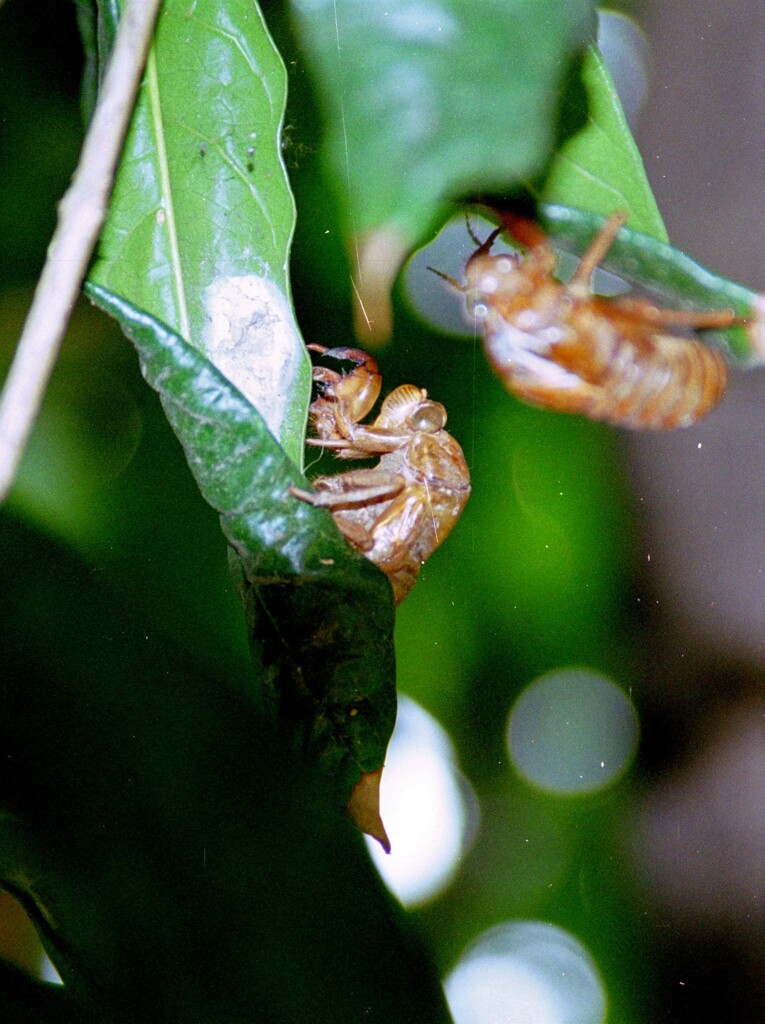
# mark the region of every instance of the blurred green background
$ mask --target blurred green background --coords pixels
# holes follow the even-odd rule
[[[727,862],[715,834],[703,832],[705,780],[726,780],[702,759],[692,771],[698,737],[722,728],[740,712],[758,719],[761,698],[754,659],[719,652],[713,638],[699,644],[680,611],[664,610],[665,593],[647,556],[662,500],[650,491],[651,458],[606,427],[528,409],[508,397],[471,341],[429,331],[396,288],[394,341],[378,354],[386,390],[407,381],[423,387],[449,411],[449,428],[462,444],[472,472],[473,496],[452,538],[426,565],[416,588],[397,614],[399,688],[437,718],[450,737],[478,808],[477,825],[448,886],[411,914],[444,977],[456,966],[466,946],[492,925],[525,919],[559,924],[586,946],[605,986],[611,1021],[754,1019],[762,975],[754,945],[761,917],[746,925],[746,892],[762,892],[763,860]],[[96,632],[98,606],[104,607],[104,634],[122,620],[173,660],[246,691],[252,678],[241,612],[227,569],[225,544],[214,513],[203,504],[156,399],[141,380],[133,351],[111,323],[84,304],[77,309],[14,494],[0,517],[1,566],[0,645],[14,645],[13,665],[43,686],[52,637],[61,645],[54,660],[85,656],[65,650],[72,626],[82,614],[82,590]],[[54,223],[55,207],[74,167],[82,134],[79,107],[81,59],[73,8],[60,0],[8,1],[0,12],[0,361],[8,363]],[[506,743],[507,718],[517,699],[542,673],[574,666],[602,673],[628,695],[637,710],[641,735],[636,761],[627,775],[599,791],[571,797],[542,791],[520,775]],[[319,120],[307,72],[280,4],[268,3],[263,10],[287,63],[291,85],[283,151],[299,208],[291,277],[303,337],[328,346],[353,344],[350,277],[332,194],[319,166]],[[666,862],[711,880],[728,864],[744,894],[727,915],[659,867]],[[663,830],[687,828],[690,846],[660,847]],[[672,804],[679,777],[700,803]],[[14,956],[28,968],[38,954],[19,939]],[[40,607],[46,573],[56,580],[56,600]],[[10,948],[19,932],[10,916],[0,926]],[[690,431],[679,441],[688,459],[700,443]],[[756,731],[749,777],[762,770]],[[31,551],[36,561],[34,587],[23,566]],[[713,425],[697,436],[714,446]],[[724,817],[721,832],[736,839]],[[108,643],[96,648],[108,660]]]

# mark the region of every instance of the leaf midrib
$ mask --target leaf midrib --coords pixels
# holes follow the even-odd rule
[[[186,340],[192,343],[189,314],[181,265],[182,266],[171,183],[156,61],[155,46],[152,46],[147,61],[147,78],[153,131],[156,143],[158,168],[160,179],[160,186],[170,257],[170,263],[178,307],[179,334]]]

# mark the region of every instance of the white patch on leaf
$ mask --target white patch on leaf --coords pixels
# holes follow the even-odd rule
[[[276,439],[280,438],[291,388],[298,369],[302,345],[288,301],[273,281],[253,275],[218,277],[205,289],[205,306],[208,316],[204,339],[205,353],[213,363],[255,406]]]

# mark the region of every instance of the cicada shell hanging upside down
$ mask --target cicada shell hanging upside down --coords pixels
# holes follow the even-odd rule
[[[465,270],[466,285],[455,285],[464,293],[467,309],[483,334],[488,361],[511,393],[532,404],[560,412],[577,413],[626,428],[669,429],[693,424],[720,402],[728,382],[727,366],[721,354],[682,331],[730,326],[736,318],[732,310],[700,311],[662,309],[647,299],[630,296],[601,297],[592,293],[592,274],[610,248],[626,217],[622,212],[611,215],[594,238],[567,285],[555,279],[557,255],[538,227],[518,220],[528,246],[527,255],[491,254],[491,246],[502,229],[495,230],[468,260]]]
[[[331,359],[354,363],[354,368],[346,374],[316,366],[312,373],[321,393],[310,407],[310,421],[317,436],[306,443],[332,449],[340,459],[366,459],[379,456],[378,466],[313,479],[313,491],[291,488],[293,495],[313,505],[330,509],[336,524],[347,540],[388,575],[397,605],[406,596],[414,584],[422,564],[452,530],[470,495],[469,472],[459,443],[445,430],[446,412],[442,405],[429,399],[425,390],[409,385],[400,386],[387,396],[376,419],[368,426],[360,422],[371,410],[381,391],[381,379],[375,359],[359,349],[312,346],[308,348]]]

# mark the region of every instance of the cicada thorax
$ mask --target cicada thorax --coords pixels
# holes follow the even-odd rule
[[[648,429],[669,429],[694,423],[718,403],[727,387],[728,369],[721,354],[682,330],[730,324],[734,318],[732,311],[696,312],[663,310],[647,300],[627,296],[603,297],[591,294],[590,280],[597,256],[603,255],[623,220],[614,216],[599,232],[568,285],[553,278],[557,258],[549,243],[538,243],[523,260],[511,255],[489,255],[486,242],[467,263],[465,294],[468,309],[481,327],[490,364],[512,393],[532,404],[560,412],[577,413],[625,427]]]

